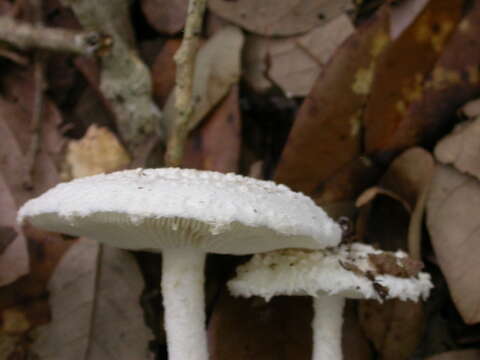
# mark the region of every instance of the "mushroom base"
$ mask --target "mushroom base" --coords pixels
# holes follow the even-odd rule
[[[203,251],[190,248],[175,248],[163,250],[162,290],[165,313],[165,326],[167,337],[169,360],[208,360],[207,341],[205,323],[204,278],[204,267],[206,255]]]

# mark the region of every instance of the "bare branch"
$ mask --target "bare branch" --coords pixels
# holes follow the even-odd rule
[[[17,21],[7,16],[0,16],[0,39],[13,45],[18,48],[23,49],[38,48],[52,51],[72,53],[80,55],[90,55],[107,47],[110,42],[108,38],[96,32],[77,32],[65,29],[54,28],[50,28]]]
[[[206,5],[206,0],[190,0],[188,8],[187,17],[182,43],[174,58],[176,65],[175,105],[177,109],[178,116],[175,122],[174,128],[169,136],[166,157],[166,162],[168,166],[180,166],[183,156],[184,145],[188,134],[188,125],[194,106],[194,102],[192,98],[193,79],[195,59],[199,44],[199,35],[201,31],[203,16]]]

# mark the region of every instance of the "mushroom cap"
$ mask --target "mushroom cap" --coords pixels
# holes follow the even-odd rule
[[[160,251],[165,248],[193,246],[208,252],[231,254],[248,254],[290,247],[314,249],[338,245],[341,237],[340,227],[319,207],[309,198],[302,194],[291,191],[286,186],[233,174],[223,174],[215,172],[172,168],[128,170],[82,178],[58,185],[37,198],[30,200],[19,210],[18,219],[20,223],[28,221],[33,225],[47,230],[79,236],[86,236],[116,247],[137,250]]]
[[[402,277],[381,273],[369,259],[369,254],[379,255],[386,254],[395,258],[400,268],[404,266],[401,259],[408,257],[404,252],[398,251],[394,253],[377,250],[368,245],[357,243],[349,245],[342,245],[336,248],[311,251],[287,249],[256,255],[248,262],[237,268],[237,276],[227,283],[232,295],[245,297],[260,296],[268,301],[271,297],[279,295],[338,295],[346,298],[361,299],[375,299],[380,301],[394,298],[417,301],[420,297],[425,299],[433,286],[428,273],[420,272],[412,277]],[[384,290],[379,292],[379,286]]]

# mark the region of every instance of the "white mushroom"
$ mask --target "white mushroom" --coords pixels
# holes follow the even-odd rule
[[[18,222],[28,221],[34,225],[47,230],[89,237],[110,245],[126,249],[158,251],[163,253],[162,285],[169,356],[171,360],[206,360],[208,356],[205,328],[204,301],[204,265],[206,252],[241,255],[294,247],[314,249],[338,245],[341,235],[340,228],[310,199],[302,194],[293,192],[285,186],[235,175],[193,170],[165,169],[131,170],[83,178],[59,185],[37,198],[29,201],[19,210]]]
[[[312,251],[300,250],[281,250],[263,254],[254,255],[250,261],[238,267],[236,277],[227,283],[232,295],[245,297],[260,296],[268,301],[275,295],[309,295],[313,297],[314,317],[312,324],[313,332],[313,360],[342,360],[341,335],[345,298],[362,299],[375,299],[381,301],[385,299],[396,299],[417,301],[428,296],[432,286],[429,273],[418,272],[419,268],[401,251],[394,253],[377,250],[368,245],[358,243],[350,245],[343,245],[337,248]]]

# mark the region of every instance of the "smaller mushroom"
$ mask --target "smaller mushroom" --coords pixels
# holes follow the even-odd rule
[[[368,245],[356,243],[335,248],[314,251],[293,249],[283,250],[254,255],[250,261],[237,268],[237,276],[228,282],[229,291],[235,296],[261,296],[267,301],[278,295],[309,295],[313,297],[314,317],[312,324],[313,332],[313,360],[342,360],[341,335],[345,298],[358,299],[375,299],[379,301],[390,299],[411,300],[417,302],[421,298],[426,300],[433,285],[428,274],[420,271],[419,263],[409,258],[404,252],[398,251],[394,253],[377,250]]]

